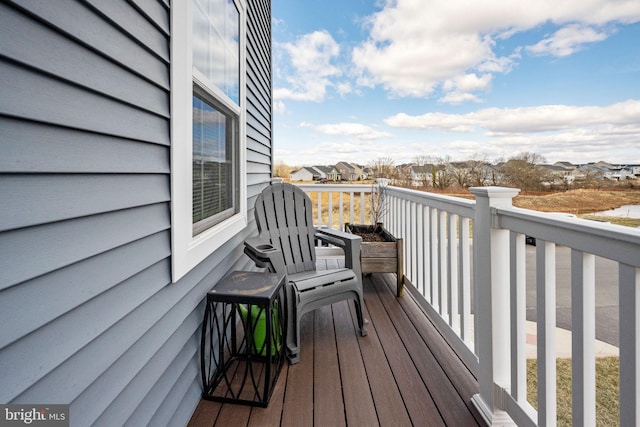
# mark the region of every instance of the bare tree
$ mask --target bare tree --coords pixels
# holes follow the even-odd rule
[[[470,186],[471,176],[470,177],[471,170],[469,166],[470,162],[459,162],[451,163],[451,170],[452,180],[455,185],[460,188],[467,188]]]
[[[373,171],[376,178],[383,178],[396,179],[396,169],[394,165],[394,160],[390,157],[381,157],[371,162],[369,166]]]
[[[395,165],[395,161],[390,157],[380,157],[375,160],[369,164],[375,178],[389,178],[392,182],[397,183],[399,178],[398,170]]]
[[[486,158],[481,158],[475,155],[472,159],[466,162],[468,171],[468,178],[467,183],[469,187],[478,187],[485,186],[492,183],[493,174],[495,174],[495,171]]]
[[[433,187],[440,189],[445,189],[449,187],[453,181],[453,176],[452,169],[450,163],[448,155],[447,157],[437,159],[434,163],[431,169],[431,179]]]
[[[274,165],[274,169],[273,173],[274,177],[289,178],[291,172],[293,168],[288,166],[284,163],[284,162],[280,161]]]
[[[536,167],[536,164],[543,163],[545,158],[539,154],[535,153],[524,152],[509,159],[502,167],[502,171],[507,184],[511,186],[519,188],[523,190],[538,191],[544,189],[543,183],[549,180],[547,174],[542,168]]]

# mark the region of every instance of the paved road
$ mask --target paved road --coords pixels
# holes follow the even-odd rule
[[[596,256],[596,265],[595,269],[596,281],[596,338],[615,346],[619,346],[618,321],[618,270],[617,263]],[[557,246],[556,251],[556,265],[557,269],[556,284],[557,326],[571,330],[571,297],[570,274],[570,248]],[[536,259],[534,246],[527,246],[527,295],[526,299],[527,313],[527,320],[536,321],[536,300],[535,277]]]

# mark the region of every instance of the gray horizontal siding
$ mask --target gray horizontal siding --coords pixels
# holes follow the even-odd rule
[[[98,14],[88,6],[74,0],[56,0],[55,7],[52,7],[51,3],[33,0],[14,0],[15,4],[25,8],[28,12],[66,36],[75,40],[79,43],[101,53],[102,55],[123,66],[140,76],[151,81],[168,90],[169,86],[169,70],[167,65],[158,60],[157,56],[129,35]]]
[[[0,114],[106,134],[162,144],[169,145],[169,125],[167,119],[160,116],[152,115],[147,112],[57,79],[45,77],[36,71],[0,60],[0,84],[6,91],[0,99]]]
[[[39,71],[90,89],[143,108],[165,117],[169,115],[166,89],[131,73],[130,71],[97,52],[87,47],[79,47],[77,42],[51,28],[43,26],[33,26],[31,18],[0,3],[0,51],[14,60]],[[101,2],[105,5],[120,5],[125,4],[120,2]],[[139,98],[140,86],[144,86],[145,96]]]
[[[242,241],[255,233],[255,222],[250,217],[249,226],[202,262],[175,284],[171,283],[170,258],[170,224],[169,19],[168,1],[144,0],[116,2],[58,0],[54,8],[50,2],[23,0],[0,4],[0,88],[0,196],[10,208],[0,213],[0,322],[8,327],[0,329],[0,401],[20,403],[71,403],[71,425],[185,425],[201,396],[198,351],[204,295],[230,270],[255,268],[242,251]],[[249,34],[247,82],[248,101],[247,170],[249,215],[257,193],[271,180],[271,114],[270,9],[269,0],[250,0],[249,11]],[[8,31],[21,37],[5,40]],[[40,304],[24,306],[35,299]]]
[[[165,203],[135,208],[21,229],[0,233],[0,271],[4,272],[0,278],[0,290],[66,266],[73,264],[169,228],[170,221],[169,208]]]
[[[270,156],[248,149],[247,152],[247,161],[252,163],[256,163],[269,164],[270,162]]]
[[[0,116],[0,136],[2,155],[0,159],[0,173],[56,173],[159,173],[168,174],[170,170],[169,151],[166,146],[86,132],[9,118]]]
[[[154,385],[159,377],[173,362],[185,345],[184,337],[192,337],[198,334],[201,325],[203,312],[203,304],[191,312],[175,332],[168,337],[163,335],[163,331],[172,331],[169,327],[154,327],[146,334],[122,357],[92,386],[93,392],[104,395],[105,390],[113,394],[102,400],[105,405],[104,412],[94,421],[97,426],[110,427],[114,425],[123,426],[145,397],[138,390],[150,390]],[[165,341],[165,345],[154,354],[149,344],[160,339]],[[126,368],[131,368],[138,374],[131,378],[126,374]],[[162,326],[166,323],[170,323],[168,319],[163,318],[158,323]],[[79,403],[86,399],[84,395],[76,401]],[[195,344],[190,342],[190,348]]]
[[[170,34],[170,30],[168,4],[161,0],[155,1],[133,0],[129,0],[131,4],[132,4],[153,23],[157,28],[161,30],[163,34],[167,36]]]
[[[247,44],[248,48],[247,63],[247,99],[248,103],[247,126],[247,193],[249,210],[248,214],[251,228],[256,227],[253,217],[253,207],[257,196],[270,181],[273,161],[272,102],[272,94],[271,75],[272,71],[271,56],[271,1],[257,0],[248,1],[249,9]]]
[[[0,210],[0,231],[2,231],[64,220],[135,207],[155,204],[170,201],[170,184],[168,175],[150,174],[87,175],[83,174],[41,174],[36,176],[19,174],[5,176],[0,182],[0,199],[13,209]]]
[[[2,356],[6,366],[19,366],[27,369],[10,369],[3,373],[3,386],[0,392],[0,401],[6,402],[13,400],[22,403],[40,401],[47,390],[56,390],[55,384],[64,384],[68,381],[59,376],[59,372],[51,372],[58,366],[82,350],[78,357],[85,357],[86,345],[104,333],[117,322],[168,283],[170,267],[168,260],[163,260],[141,272],[86,303],[24,337],[4,350]],[[68,373],[75,383],[83,374],[82,370],[90,371],[88,375],[98,375],[99,371],[92,371],[91,364],[81,364],[76,362],[67,364],[74,369]],[[68,401],[71,396],[66,394],[73,388],[68,386],[56,391],[56,398]],[[47,379],[33,386],[46,375]],[[37,348],[47,349],[45,351],[32,351]],[[95,368],[97,359],[92,358]],[[29,367],[38,367],[38,369],[29,369]]]
[[[165,36],[169,33],[162,34],[158,34],[158,28],[144,16],[139,11],[134,4],[123,1],[113,2],[115,1],[91,0],[84,0],[96,10],[109,19],[112,24],[128,34],[130,39],[136,41],[144,48],[149,50],[167,63],[169,63],[169,42]],[[152,5],[153,2],[146,2]]]
[[[76,308],[140,272],[149,266],[169,257],[170,237],[168,232],[160,232],[106,252],[101,255],[61,268],[20,285],[9,288],[0,293],[0,324],[6,325],[12,323],[13,328],[0,328],[0,348],[4,348],[11,343],[45,325],[51,321]],[[20,306],[25,301],[41,301],[47,304],[39,304],[37,310],[11,310]]]

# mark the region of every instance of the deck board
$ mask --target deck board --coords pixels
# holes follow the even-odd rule
[[[345,410],[346,425],[361,425],[374,426],[378,424],[375,405],[362,355],[362,351],[358,341],[360,336],[353,325],[358,323],[352,316],[348,304],[334,304],[333,313],[338,353],[338,361],[340,368],[341,378],[347,378],[342,381],[342,388]]]
[[[359,337],[354,306],[351,302],[340,302],[305,315],[302,322],[300,363],[283,367],[268,408],[254,408],[238,405],[201,401],[190,422],[190,427],[237,426],[341,426],[390,426],[397,427],[414,425],[478,426],[480,418],[471,402],[471,396],[479,391],[477,381],[428,319],[409,293],[398,299],[394,296],[396,283],[395,274],[372,274],[365,277],[365,317],[369,320],[367,337]]]
[[[396,329],[375,289],[370,284],[364,288],[370,315],[380,338],[380,342],[399,388],[409,416],[413,420],[422,420],[422,425],[437,426],[442,426],[444,423],[434,402],[423,380],[417,373],[410,354],[406,350],[405,346],[398,334]]]
[[[339,369],[334,368],[339,365],[331,305],[319,308],[310,314],[315,316],[314,343],[314,408],[331,408],[331,410],[314,410],[314,425],[339,427],[346,425],[344,414],[344,403],[340,373]]]

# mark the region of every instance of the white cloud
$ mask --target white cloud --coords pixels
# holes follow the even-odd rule
[[[536,44],[526,48],[527,51],[536,55],[550,55],[558,57],[568,56],[582,49],[585,44],[604,40],[609,36],[604,32],[599,32],[590,27],[576,24],[572,24],[562,28],[548,38],[542,40]]]
[[[409,161],[415,157],[416,151],[410,144],[398,143],[384,143],[367,141],[354,140],[345,142],[321,141],[310,145],[296,146],[294,150],[276,146],[275,151],[275,157],[283,161],[288,165],[292,166],[331,165],[343,161],[354,162],[365,165],[372,163],[376,158],[389,157],[392,152],[394,159]]]
[[[357,123],[340,123],[336,124],[327,124],[316,126],[315,129],[320,132],[328,135],[339,136],[351,136],[361,140],[369,140],[378,139],[391,136],[389,133],[376,130],[369,126]]]
[[[274,113],[279,114],[281,114],[285,112],[286,111],[286,107],[283,101],[274,101],[273,105],[273,109]]]
[[[453,92],[448,93],[439,99],[439,102],[456,105],[468,102],[473,102],[478,103],[482,100],[477,96],[473,94],[455,91],[451,91]]]
[[[631,100],[604,107],[592,106],[547,105],[532,107],[508,108],[488,108],[461,115],[456,114],[430,113],[418,116],[412,116],[402,113],[386,118],[385,123],[392,127],[438,130],[457,132],[471,132],[478,129],[484,129],[490,135],[529,133],[536,133],[596,126],[616,126],[635,125],[640,122],[640,101]]]
[[[446,93],[443,97],[439,99],[440,102],[452,104],[459,104],[470,101],[475,102],[481,102],[481,99],[472,92],[481,91],[487,91],[490,89],[492,78],[492,74],[485,74],[479,77],[474,73],[470,73],[452,78],[445,81],[442,86]]]
[[[433,0],[387,0],[382,10],[368,17],[369,38],[353,49],[352,59],[359,74],[358,83],[367,86],[381,85],[393,96],[405,96],[422,97],[431,95],[443,81],[478,72],[490,77],[490,73],[509,72],[519,55],[519,48],[500,56],[494,51],[496,40],[509,38],[515,33],[525,31],[549,22],[566,26],[551,37],[529,48],[533,52],[545,52],[561,55],[570,54],[586,43],[603,40],[608,35],[592,28],[612,23],[630,23],[640,21],[640,2],[636,0],[570,0],[559,2],[555,0],[485,0],[481,2],[462,0],[437,1]],[[473,91],[449,90],[443,86],[443,102],[477,99],[466,95]]]
[[[412,116],[404,113],[400,113],[385,119],[385,123],[390,126],[400,128],[426,129],[433,130],[439,130],[455,132],[473,132],[477,123],[469,119],[466,115],[462,115],[439,113],[428,113],[418,116]]]
[[[288,87],[274,88],[274,98],[278,100],[291,99],[289,100],[322,102],[326,95],[327,87],[333,84],[331,79],[342,74],[340,70],[333,62],[340,52],[340,46],[327,31],[315,31],[315,32],[303,35],[293,43],[275,43],[276,55],[280,58],[279,64],[287,64],[290,68],[286,70],[286,80]],[[278,70],[279,75],[282,70]]]
[[[342,96],[354,92],[353,86],[350,83],[346,82],[341,82],[343,83],[338,83],[336,86],[336,91]]]
[[[627,153],[626,160],[634,162],[639,160],[628,157],[640,154],[640,101],[631,100],[606,106],[583,106],[551,105],[516,108],[487,108],[460,115],[455,114],[429,113],[418,116],[412,116],[402,113],[389,117],[385,121],[388,125],[399,128],[465,133],[469,134],[469,138],[441,144],[450,153],[456,153],[458,158],[465,159],[475,152],[492,158],[509,157],[520,151],[528,151],[540,153],[549,159],[567,159],[578,162],[598,159],[621,158],[622,153]]]

